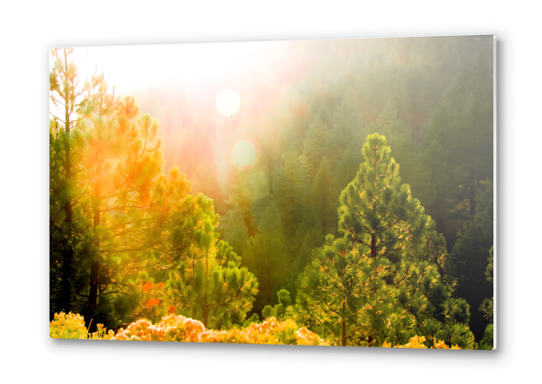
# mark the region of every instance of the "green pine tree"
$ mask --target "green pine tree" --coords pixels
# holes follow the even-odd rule
[[[458,307],[449,301],[449,288],[442,280],[436,260],[443,262],[442,257],[445,247],[437,246],[442,240],[434,233],[434,224],[417,199],[412,197],[409,186],[400,182],[398,164],[391,157],[385,137],[375,134],[369,136],[362,150],[364,160],[355,178],[340,195],[339,228],[344,237],[336,239],[332,235],[327,236],[324,246],[313,252],[313,260],[300,277],[296,299],[296,308],[300,322],[307,325],[321,336],[329,338],[339,345],[381,345],[385,342],[396,344],[404,343],[417,332],[423,321],[438,315],[446,318],[448,304],[456,311]]]
[[[309,191],[309,179],[306,170],[304,158],[298,155],[291,149],[284,153],[283,158],[284,165],[278,165],[273,184],[273,200],[279,213],[284,232],[283,233],[288,242],[290,252],[293,252],[294,236],[302,218],[304,208],[308,203]]]
[[[214,212],[212,200],[200,194],[194,198],[190,196],[183,204],[180,210],[175,213],[172,223],[173,227],[167,252],[168,258],[163,260],[163,268],[167,269],[164,277],[165,287],[162,296],[168,305],[172,304],[181,314],[194,319],[201,320],[207,328],[229,328],[234,324],[243,322],[247,313],[252,309],[252,304],[258,292],[258,282],[254,275],[241,265],[241,259],[226,242],[218,240],[219,234],[214,230],[218,224],[218,216]]]
[[[478,190],[476,196],[476,212],[459,233],[457,241],[450,256],[449,263],[452,277],[457,280],[456,296],[466,299],[471,308],[478,309],[484,300],[493,296],[493,284],[486,279],[486,268],[488,264],[487,258],[488,252],[493,246],[493,183],[487,180]],[[477,340],[481,340],[489,320],[485,319],[482,312],[473,311],[470,321],[470,326]]]
[[[329,134],[328,126],[318,113],[314,118],[306,132],[304,141],[302,154],[306,160],[306,167],[307,173],[311,182],[315,176],[320,166],[320,164],[326,152],[326,146],[328,142]]]
[[[489,298],[485,298],[478,310],[483,313],[485,318],[490,322],[486,327],[483,338],[479,344],[481,349],[493,349],[493,317],[494,313],[493,308],[493,304],[494,298],[493,297]],[[493,247],[489,250],[488,264],[485,273],[486,277],[486,281],[493,284]]]
[[[243,261],[250,271],[254,273],[258,280],[259,284],[259,294],[254,305],[254,311],[258,313],[267,305],[273,304],[278,290],[285,287],[288,279],[291,265],[288,255],[288,251],[287,244],[284,238],[280,215],[276,206],[273,202],[268,207],[262,217],[260,225],[258,227],[259,233],[252,237]]]
[[[76,276],[80,275],[78,269],[84,256],[81,252],[83,248],[87,248],[84,232],[87,223],[81,216],[81,208],[75,196],[80,194],[75,181],[80,167],[74,160],[74,155],[79,149],[74,141],[78,134],[80,122],[93,112],[92,96],[103,81],[103,76],[95,76],[87,80],[82,80],[74,59],[74,48],[55,48],[50,51],[53,66],[49,75],[51,111],[52,120],[50,126],[50,168],[51,250],[51,319],[55,312],[81,311],[81,306],[79,300],[82,294]]]
[[[318,170],[314,178],[311,188],[310,201],[315,209],[322,227],[324,234],[337,234],[337,229],[336,224],[338,219],[337,214],[338,202],[338,196],[336,196],[336,189],[334,176],[331,171],[329,163],[325,157],[321,162]]]
[[[224,239],[233,249],[239,256],[243,256],[248,246],[249,239],[248,228],[243,217],[242,212],[238,204],[236,203],[233,209],[227,213],[226,218],[227,226],[225,230],[225,235]]]

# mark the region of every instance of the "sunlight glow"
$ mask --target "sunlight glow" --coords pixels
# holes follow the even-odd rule
[[[242,167],[249,167],[255,162],[256,158],[256,150],[253,144],[245,140],[241,140],[235,144],[232,150],[232,157],[235,164]]]
[[[240,107],[240,98],[236,91],[229,89],[220,92],[216,99],[216,106],[218,111],[225,116],[232,118],[238,111]]]
[[[139,88],[144,89],[152,84],[156,84],[162,81],[178,81],[184,84],[190,84],[212,83],[218,79],[222,79],[236,73],[250,73],[251,69],[265,67],[272,64],[273,59],[283,51],[285,43],[280,44],[276,42],[261,43],[251,42],[237,42],[233,43],[214,43],[194,44],[115,46],[85,47],[77,49],[80,59],[78,64],[84,61],[85,65],[81,69],[85,77],[91,75],[96,67],[99,72],[105,71],[107,80],[110,84],[115,85],[120,93],[130,93]]]

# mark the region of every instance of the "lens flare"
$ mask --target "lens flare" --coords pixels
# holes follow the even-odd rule
[[[253,144],[245,140],[241,140],[235,144],[232,150],[232,157],[235,164],[242,167],[248,167],[252,165],[255,161],[257,156],[256,150]]]
[[[233,119],[233,115],[237,113],[240,107],[240,98],[236,91],[228,89],[221,91],[217,96],[216,101],[216,106],[218,111],[223,115],[229,117]]]

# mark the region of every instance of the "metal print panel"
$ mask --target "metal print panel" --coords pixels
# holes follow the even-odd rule
[[[494,183],[494,38],[490,36],[466,36],[164,45],[56,48],[50,50],[50,337],[66,339],[124,340],[490,350],[494,348],[493,307]]]

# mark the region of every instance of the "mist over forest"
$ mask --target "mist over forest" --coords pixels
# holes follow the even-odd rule
[[[493,349],[493,36],[487,36],[299,41],[60,49],[51,50],[50,189],[50,316],[52,337],[295,344],[480,349]],[[97,72],[82,70],[95,61]]]

